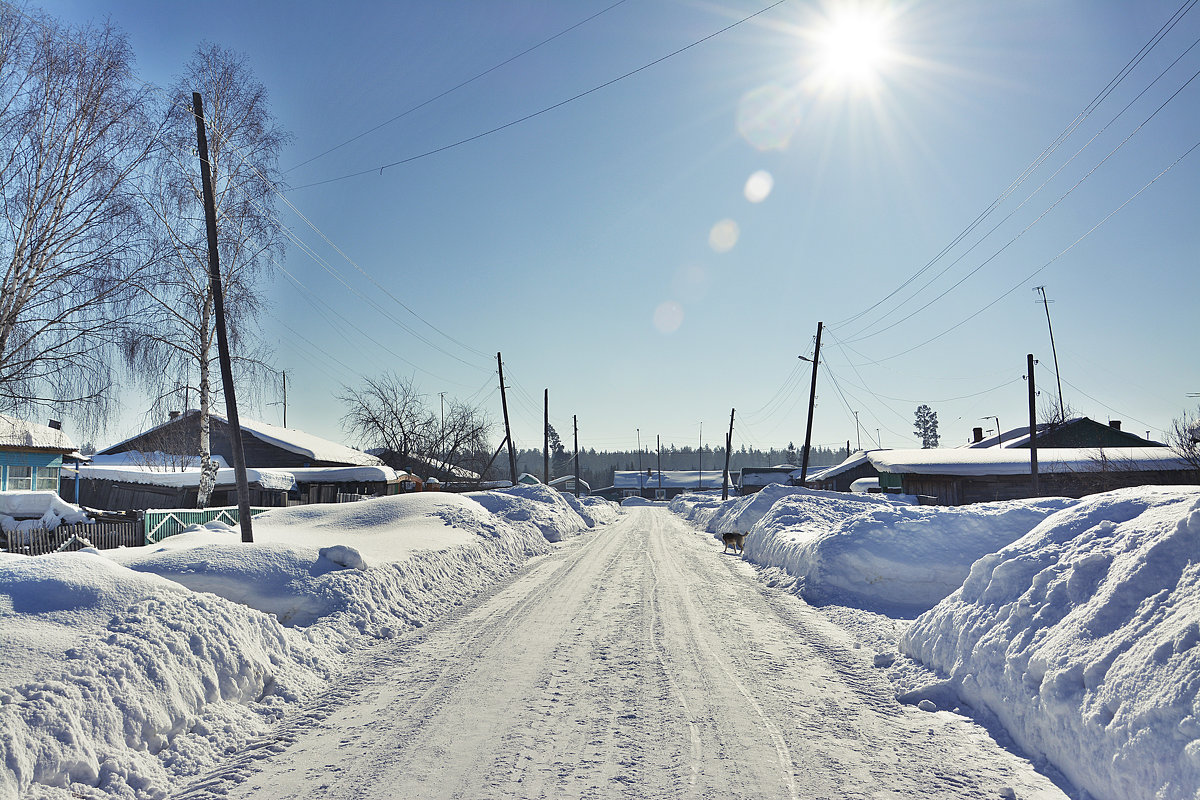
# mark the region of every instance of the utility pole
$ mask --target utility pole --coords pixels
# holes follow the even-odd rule
[[[1033,287],[1035,291],[1041,294],[1046,315],[1055,369],[1058,391],[1060,414],[1060,421],[1065,422],[1065,405],[1063,401],[1063,396],[1060,376],[1053,333],[1045,290],[1044,286]]]
[[[1027,354],[1027,361],[1028,400],[1029,412],[1029,441],[1032,488],[1034,496],[1040,496],[1037,449],[1036,395],[1034,372],[1035,361],[1033,354]]]
[[[702,449],[703,445],[702,428],[702,420],[699,424],[699,438],[698,461],[698,489],[702,489],[703,481],[703,470],[702,472],[703,463],[702,458],[703,454]]]
[[[286,414],[287,410],[287,392],[286,369],[282,373],[283,399],[283,426],[286,430],[287,424]]]
[[[579,456],[578,433],[577,415],[573,415],[574,441],[574,467],[575,489],[575,495],[578,499],[580,492],[580,473]]]
[[[637,428],[638,456],[639,493],[639,497],[644,494],[644,484],[645,482],[642,470],[642,451],[640,441],[640,428]]]
[[[246,543],[253,542],[247,478],[240,424],[234,389],[228,340],[225,320],[224,303],[219,263],[215,205],[201,94],[193,92],[193,109],[196,122],[198,149],[202,176],[203,198],[206,220],[210,287],[214,300],[214,311],[218,345],[218,353],[229,428],[237,491],[241,540]]]
[[[506,397],[506,391],[503,378],[503,374],[501,353],[497,352],[497,359],[499,379],[502,402],[502,407],[507,441],[509,453],[510,469],[510,477],[511,483],[514,487],[517,481],[515,452],[512,439]]]
[[[823,327],[823,323],[818,322],[814,355],[812,362],[812,370],[809,407],[807,421],[805,442],[802,460],[801,477],[801,486],[803,486],[806,480],[809,461],[813,417],[816,393],[818,367],[820,356],[820,346]]]
[[[862,450],[861,445],[861,431],[859,421],[859,412],[854,410],[854,414],[856,422],[856,441],[859,452]],[[849,443],[848,446],[849,449]]]
[[[662,487],[661,449],[661,435],[657,435],[657,455],[658,477],[658,487],[661,491]]]
[[[730,464],[732,437],[734,422],[735,409],[731,409],[730,426],[726,439],[726,449],[723,482],[722,500],[727,500],[730,475]]]
[[[548,408],[548,387],[544,391],[544,479],[547,486],[549,485],[551,479],[550,472],[549,431],[550,426]]]

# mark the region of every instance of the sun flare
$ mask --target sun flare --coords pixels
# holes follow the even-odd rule
[[[821,29],[815,32],[815,76],[826,89],[868,89],[878,83],[889,59],[888,19],[884,10],[867,6],[845,5],[836,7]]]

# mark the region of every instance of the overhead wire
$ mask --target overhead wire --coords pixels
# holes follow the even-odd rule
[[[695,41],[628,72],[534,112],[492,128],[445,145],[434,148],[415,155],[375,167],[336,177],[292,187],[291,191],[315,187],[374,173],[381,174],[386,169],[410,163],[459,147],[532,120],[638,74],[723,34],[789,1],[777,0],[771,4]]]
[[[1035,172],[1074,132],[1125,79],[1200,0],[1186,0],[1140,50],[1119,70],[1117,74],[1042,152],[1018,174],[1016,178],[962,231],[958,234],[929,261],[891,292],[872,305],[852,316],[834,323],[834,327],[844,326],[860,318],[889,300],[922,275],[968,236]]]
[[[900,319],[867,335],[856,335],[848,341],[853,342],[863,341],[885,333],[925,310],[944,297],[1001,255],[1046,217],[1087,180],[1091,177],[1188,86],[1200,75],[1199,69],[1192,76],[1096,164],[1027,225],[991,255],[939,294],[921,306]],[[928,287],[932,281],[944,274],[944,269],[922,288]],[[1200,43],[1198,38],[1188,50]],[[945,269],[948,269],[958,263],[958,259]]]
[[[548,44],[623,4],[627,0],[616,0],[618,1],[584,19],[493,66],[418,104],[413,106],[381,123],[285,170],[285,174],[300,168],[401,119],[406,116],[431,104]]]

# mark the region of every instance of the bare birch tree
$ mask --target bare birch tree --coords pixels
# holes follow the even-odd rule
[[[50,408],[71,414],[84,430],[96,431],[112,408],[117,345],[131,318],[129,291],[147,261],[138,185],[155,135],[144,114],[147,92],[131,80],[132,55],[124,35],[108,23],[78,28],[66,27],[44,14],[4,4],[0,6],[0,233],[0,410],[28,414]]]
[[[253,75],[244,56],[208,43],[199,46],[169,95],[161,144],[155,152],[152,189],[144,196],[154,222],[157,259],[152,276],[142,284],[149,324],[126,341],[126,353],[137,374],[152,396],[151,413],[159,417],[178,401],[178,391],[195,392],[200,412],[200,436],[195,445],[203,467],[197,506],[205,507],[214,485],[217,465],[210,455],[210,414],[219,395],[214,307],[208,272],[208,254],[200,172],[196,154],[196,124],[192,109],[192,91],[199,91],[203,99],[218,232],[218,248],[227,329],[239,395],[268,373],[267,356],[257,334],[257,320],[262,308],[261,284],[273,259],[283,258],[284,237],[274,213],[280,151],[289,138],[277,125],[269,109],[265,88]]]
[[[486,466],[490,450],[489,440],[494,426],[481,409],[454,399],[448,399],[444,410],[435,411],[426,405],[425,398],[412,380],[389,373],[378,378],[366,380],[361,388],[344,387],[338,398],[346,404],[347,412],[342,418],[343,426],[367,448],[378,451],[384,462],[396,469],[424,471],[423,477],[454,478],[454,465],[480,472]]]

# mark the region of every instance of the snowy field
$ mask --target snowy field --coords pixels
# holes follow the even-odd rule
[[[745,558],[760,566],[765,580],[789,585],[878,650],[876,661],[902,687],[901,699],[931,710],[959,711],[996,725],[1036,762],[1045,763],[1097,800],[1182,800],[1200,795],[1200,487],[1150,487],[1121,490],[1077,500],[1053,499],[991,503],[955,508],[918,507],[877,495],[848,495],[774,486],[757,495],[723,501],[712,495],[682,495],[670,508],[711,533],[747,532]],[[888,651],[898,645],[903,657]]]
[[[270,511],[254,518],[254,544],[241,544],[239,532],[218,524],[142,548],[29,557],[0,553],[0,776],[0,799],[20,796],[158,798],[272,726],[330,684],[362,645],[394,637],[438,618],[550,549],[549,542],[576,536],[619,515],[617,507],[603,500],[572,498],[539,486],[470,495],[422,493],[347,504],[304,506]]]

